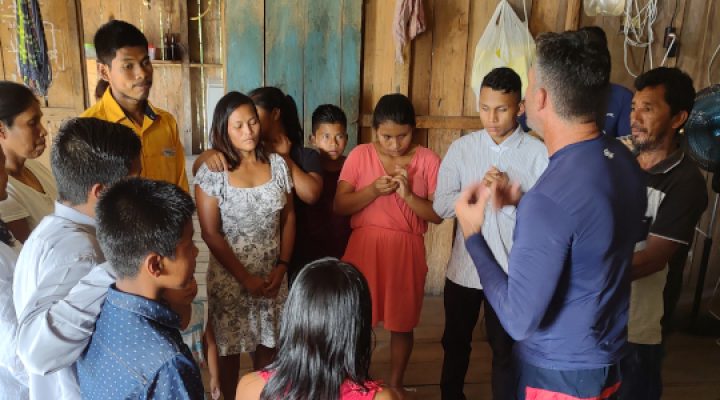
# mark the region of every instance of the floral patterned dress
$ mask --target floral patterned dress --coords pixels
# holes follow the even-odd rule
[[[195,177],[195,182],[207,195],[217,198],[220,210],[223,232],[228,243],[243,266],[251,273],[263,277],[269,275],[279,255],[280,249],[280,217],[287,200],[286,194],[292,191],[292,182],[286,162],[277,153],[269,156],[271,167],[271,180],[253,188],[240,188],[230,185],[227,172],[212,172],[203,165]],[[277,344],[281,313],[288,294],[287,277],[284,281],[276,298],[253,297],[245,289],[211,254],[207,278],[209,311],[209,318],[213,327],[220,357],[254,351],[259,344],[273,349]]]

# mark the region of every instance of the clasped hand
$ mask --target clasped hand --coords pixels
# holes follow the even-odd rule
[[[284,276],[286,272],[286,267],[283,265],[278,265],[272,269],[271,273],[266,277],[264,279],[254,274],[249,274],[241,283],[252,296],[257,297],[275,298],[277,295],[282,284]]]
[[[388,195],[396,192],[402,200],[408,200],[412,195],[407,170],[399,166],[395,166],[394,172],[392,176],[388,175],[384,175],[376,179],[373,185],[375,193],[379,196]]]
[[[485,175],[482,181],[476,183],[470,186],[462,192],[455,205],[456,216],[465,238],[466,238],[481,231],[485,216],[485,211],[491,198],[496,210],[508,205],[517,205],[522,195],[519,183],[511,183],[506,173],[499,171],[496,167],[492,167]]]

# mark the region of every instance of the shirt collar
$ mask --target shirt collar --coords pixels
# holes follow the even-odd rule
[[[109,289],[106,301],[119,308],[141,316],[148,319],[171,328],[180,329],[180,319],[179,315],[170,309],[167,305],[136,295],[120,291],[116,287],[114,283]]]
[[[54,214],[59,217],[69,220],[78,224],[90,226],[94,228],[96,225],[96,220],[93,218],[59,202],[56,202]]]
[[[488,144],[491,149],[497,151],[501,151],[506,149],[517,148],[522,142],[525,134],[520,124],[514,132],[501,143],[497,145],[494,141],[486,131],[484,137]]]
[[[660,162],[648,170],[647,172],[654,175],[665,174],[669,172],[679,165],[683,161],[685,154],[682,148],[678,148],[665,159]]]
[[[103,95],[101,100],[105,109],[107,117],[110,122],[118,123],[124,119],[128,118],[127,116],[113,96],[112,96],[110,88],[108,87]],[[158,112],[155,108],[149,101],[146,101],[145,115],[152,121],[155,121],[158,117]]]

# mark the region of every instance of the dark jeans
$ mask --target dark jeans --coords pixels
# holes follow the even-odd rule
[[[442,342],[444,353],[441,381],[441,392],[443,400],[465,400],[463,389],[472,349],[471,344],[473,331],[478,319],[480,309],[485,299],[483,291],[462,286],[446,279],[444,291],[445,326]],[[498,400],[506,400],[513,397],[514,383],[512,348],[514,341],[504,330],[491,306],[485,300],[485,321],[488,340],[493,353],[492,366],[492,383],[493,399]]]
[[[620,370],[623,381],[619,393],[618,400],[657,400],[661,398],[662,392],[662,381],[661,376],[662,362],[664,355],[664,348],[662,344],[652,345],[647,345],[627,343],[630,350],[620,363]]]
[[[600,368],[576,370],[560,370],[540,368],[516,359],[515,368],[517,372],[516,383],[516,397],[508,397],[508,399],[514,398],[520,400],[532,399],[537,400],[573,399],[577,400],[588,399],[617,400],[618,387],[621,386],[619,369],[617,365],[612,365]]]

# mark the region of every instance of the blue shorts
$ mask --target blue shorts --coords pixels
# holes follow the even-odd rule
[[[517,399],[522,400],[609,400],[616,399],[621,380],[617,365],[594,369],[572,370],[556,370],[537,367],[516,359],[517,387]]]

